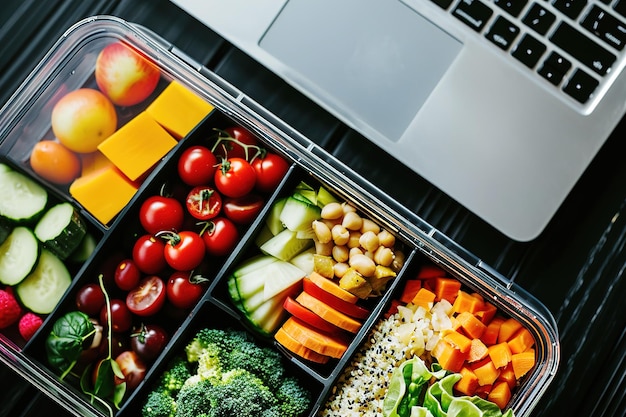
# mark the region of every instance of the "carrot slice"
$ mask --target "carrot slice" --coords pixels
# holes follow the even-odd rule
[[[502,342],[495,345],[488,346],[488,352],[489,356],[494,364],[496,368],[504,368],[511,360],[511,356],[512,354],[508,344],[506,342]]]
[[[415,296],[421,287],[422,281],[418,279],[410,279],[406,281],[406,282],[401,295],[399,298],[399,301],[407,305]]]
[[[522,324],[513,318],[509,318],[501,324],[498,336],[498,342],[506,342],[511,339],[518,330],[522,328]]]
[[[421,306],[428,311],[432,308],[436,295],[431,291],[425,288],[420,288],[417,293],[412,300],[412,303],[417,306]]]
[[[474,296],[460,289],[453,305],[453,312],[458,313],[469,312],[473,314],[480,311],[484,308],[484,301],[479,297]]]
[[[476,313],[475,315],[485,324],[489,324],[492,320],[497,312],[497,307],[496,307],[492,304],[488,302],[484,302],[484,308]]]
[[[488,400],[496,404],[501,410],[504,409],[510,400],[511,396],[510,388],[506,382],[502,381],[503,382],[496,382],[493,386],[488,396]]]
[[[500,374],[497,379],[497,381],[504,381],[508,384],[510,389],[512,389],[516,387],[517,383],[517,379],[514,372],[513,368],[512,363],[509,363],[506,367],[501,370]]]
[[[317,330],[298,319],[294,317],[290,317],[285,322],[282,327],[290,336],[306,347],[320,354],[329,356],[333,358],[340,358],[348,348],[349,342],[344,338]]]
[[[459,372],[462,376],[461,379],[456,383],[454,387],[456,391],[469,396],[473,396],[479,386],[478,378],[470,368],[463,366]]]
[[[497,316],[492,319],[487,326],[485,330],[480,338],[486,345],[492,345],[497,343],[498,336],[500,329],[501,324],[505,321],[503,318]]]
[[[519,379],[523,376],[534,367],[535,363],[535,354],[534,349],[530,349],[526,351],[512,355],[511,361],[514,372],[517,379]]]
[[[330,360],[329,356],[319,354],[303,345],[292,337],[280,327],[274,336],[275,340],[279,343],[286,349],[306,360],[321,364],[325,364]]]
[[[534,339],[532,335],[529,330],[525,328],[520,328],[507,342],[513,354],[514,353],[520,353],[526,351],[534,345]]]
[[[459,372],[462,368],[466,359],[466,355],[445,340],[444,339],[440,339],[432,350],[431,355],[436,358],[438,362],[443,368],[452,372]]]
[[[461,327],[466,334],[471,338],[480,338],[486,329],[485,325],[471,313],[466,311],[456,317]]]
[[[308,277],[312,282],[321,287],[328,292],[332,294],[345,301],[353,304],[357,302],[359,298],[355,295],[342,288],[335,282],[330,280],[315,272],[312,272]]]
[[[300,304],[328,322],[351,333],[357,333],[363,323],[335,309],[304,291],[296,297],[296,301]]]
[[[492,385],[497,379],[500,373],[493,363],[489,357],[483,360],[471,365],[470,367],[473,371],[477,377],[481,386],[488,385]]]
[[[328,322],[312,311],[302,305],[291,297],[287,297],[283,304],[284,309],[292,315],[298,318],[316,328],[329,333],[337,333],[341,331],[341,329]]]
[[[306,276],[303,280],[303,287],[304,291],[333,308],[349,316],[359,319],[364,319],[369,315],[370,311],[354,303],[350,303],[326,291],[321,287],[317,285]]]
[[[443,337],[446,341],[452,345],[457,348],[463,353],[467,353],[470,351],[472,343],[472,339],[471,339],[464,335],[456,331],[452,331],[447,333]]]
[[[461,282],[455,279],[451,278],[439,277],[435,279],[435,287],[436,301],[446,300],[452,304],[453,304],[458,294],[458,292],[461,288]]]

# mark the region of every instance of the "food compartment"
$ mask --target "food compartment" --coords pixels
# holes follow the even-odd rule
[[[407,244],[380,225],[375,217],[365,214],[358,205],[343,198],[333,190],[297,167],[291,173],[262,220],[257,223],[252,236],[210,287],[210,297],[233,312],[251,332],[276,343],[277,347],[297,365],[314,373],[320,378],[331,378],[347,359],[366,332],[370,322],[382,307],[389,291],[400,278],[411,249]]]

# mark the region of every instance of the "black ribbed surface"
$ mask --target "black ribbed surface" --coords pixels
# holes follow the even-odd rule
[[[626,341],[624,303],[626,296],[626,285],[622,276],[626,265],[626,169],[622,148],[626,127],[621,125],[606,145],[544,233],[532,242],[520,243],[508,239],[354,132],[169,2],[162,0],[74,1],[4,0],[0,8],[0,104],[5,101],[53,43],[70,25],[84,17],[97,14],[112,14],[148,27],[237,87],[315,142],[321,145],[428,222],[504,275],[513,278],[545,304],[556,317],[561,337],[562,355],[559,373],[535,410],[533,416],[626,416]],[[0,367],[0,378],[3,389],[0,393],[0,417],[13,416],[64,415],[55,404],[7,369]]]

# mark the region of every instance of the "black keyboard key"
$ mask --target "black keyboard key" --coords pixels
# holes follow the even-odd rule
[[[587,37],[570,25],[565,22],[561,22],[550,38],[553,43],[565,51],[597,73],[601,75],[605,75],[616,60],[616,56],[611,53],[604,48]]]
[[[518,27],[502,16],[498,16],[486,35],[486,37],[503,50],[508,50],[519,33],[520,31]]]
[[[614,10],[622,16],[626,17],[626,0],[618,0],[616,4],[613,6]]]
[[[530,28],[534,30],[541,35],[545,35],[548,31],[556,19],[555,14],[545,8],[537,3],[533,3],[532,5],[522,20],[522,22]]]
[[[449,8],[453,1],[454,0],[432,0],[433,2],[434,3],[440,7],[446,10]]]
[[[527,0],[494,0],[494,4],[495,4],[502,9],[511,15],[515,17],[519,16],[519,15],[527,3]]]
[[[562,80],[564,76],[571,67],[572,66],[571,62],[556,52],[552,52],[548,57],[543,63],[542,67],[538,71],[539,74],[554,85],[558,85]]]
[[[601,39],[617,49],[622,50],[626,41],[626,25],[615,17],[609,14],[599,7],[594,5],[590,11],[581,23],[582,26]]]
[[[572,19],[576,19],[582,11],[586,4],[587,4],[587,0],[554,0],[553,5],[555,8],[559,10]]]
[[[598,80],[581,70],[577,69],[567,83],[563,88],[563,91],[579,102],[583,104],[588,101],[599,84]]]
[[[493,13],[490,7],[478,0],[462,0],[453,10],[452,14],[459,19],[478,32],[482,30]]]
[[[530,35],[525,34],[512,53],[513,56],[530,68],[534,68],[537,63],[546,50],[546,46],[538,40]]]

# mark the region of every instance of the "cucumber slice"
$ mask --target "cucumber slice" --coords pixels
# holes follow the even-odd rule
[[[86,261],[91,255],[94,252],[98,242],[97,241],[93,234],[87,232],[76,249],[71,255],[69,259],[73,262],[81,263]]]
[[[317,206],[300,200],[290,195],[285,203],[280,215],[280,221],[284,224],[287,229],[294,231],[302,230],[305,231],[309,229],[313,221],[320,218],[321,212],[321,208]]]
[[[8,219],[18,223],[23,223],[36,220],[44,212],[48,199],[48,195],[46,190],[41,186],[31,179],[17,171],[9,170],[10,171],[0,172],[0,207],[0,214]]]
[[[265,254],[273,256],[283,261],[289,261],[294,256],[298,254],[312,245],[313,241],[309,239],[297,239],[297,232],[286,229],[263,244],[259,249]]]
[[[332,202],[336,202],[340,201],[336,199],[335,196],[330,193],[327,189],[322,186],[323,187],[320,187],[317,193],[317,205],[322,208],[326,205]]]
[[[13,230],[13,226],[11,222],[7,219],[1,216],[0,217],[0,244],[2,244],[8,237],[12,231]]]
[[[289,288],[293,288],[294,285],[301,281],[306,276],[305,272],[296,266],[288,262],[280,261],[269,265],[264,269],[265,281],[263,292],[265,300],[269,300]]]
[[[313,256],[316,252],[314,246],[298,254],[291,258],[289,262],[301,269],[307,276],[314,271],[314,265]]]
[[[37,263],[40,248],[39,243],[33,233],[29,228],[22,226],[17,226],[0,246],[0,283],[7,285],[16,285],[23,281],[33,269]]]
[[[44,247],[52,252],[62,260],[65,260],[80,244],[86,234],[86,227],[85,223],[79,214],[70,203],[65,202],[55,205],[47,211],[39,221],[35,227],[34,232],[38,239],[43,243]]]
[[[261,268],[270,263],[277,262],[277,258],[265,255],[257,255],[241,263],[233,273],[234,276],[237,277],[247,274]]]
[[[50,251],[43,249],[40,254],[39,259],[35,268],[26,278],[15,287],[16,293],[19,298],[25,307],[39,314],[50,314],[54,309],[61,299],[71,283],[71,275],[62,261]]]
[[[282,198],[275,201],[271,208],[267,218],[266,218],[265,222],[268,228],[274,236],[281,232],[284,228],[284,226],[280,219],[280,215],[284,207],[287,198]]]

